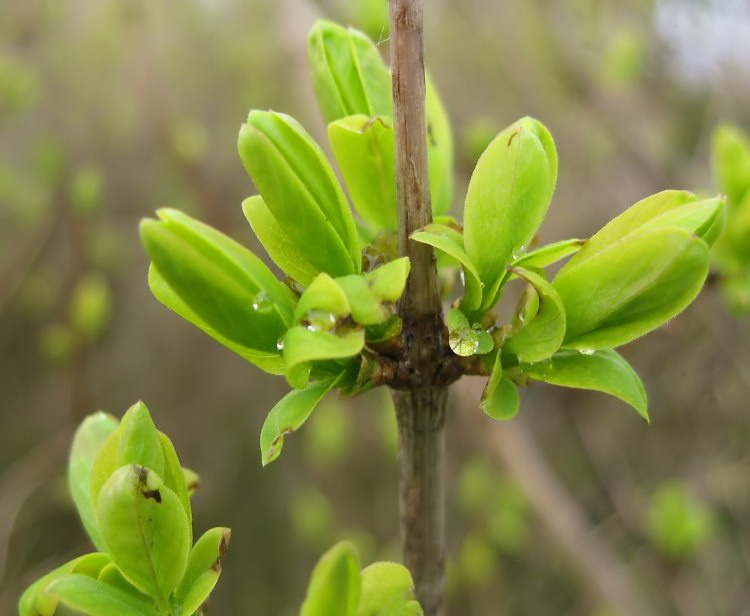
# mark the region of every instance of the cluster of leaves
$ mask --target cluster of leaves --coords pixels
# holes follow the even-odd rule
[[[402,565],[390,562],[376,562],[361,570],[356,549],[350,542],[340,542],[323,555],[315,567],[308,588],[307,594],[299,616],[422,616],[423,612],[418,602],[414,598],[413,583],[410,572]]]
[[[83,524],[97,551],[71,560],[33,583],[20,598],[19,606],[20,616],[52,616],[60,604],[92,616],[129,616],[188,615],[200,613],[221,572],[220,561],[229,543],[230,529],[221,527],[210,529],[193,544],[190,494],[197,484],[197,476],[191,471],[182,468],[171,440],[156,428],[145,405],[139,401],[127,411],[121,421],[100,412],[86,418],[76,432],[71,449],[68,472],[69,489]]]
[[[728,306],[738,314],[747,314],[750,310],[750,140],[739,128],[724,124],[714,131],[712,146],[714,176],[719,188],[727,197],[727,213],[726,230],[715,244],[713,252],[713,265],[720,277],[720,288]]]
[[[278,457],[286,434],[299,428],[330,388],[356,395],[373,385],[369,360],[400,337],[401,323],[393,308],[404,288],[410,265],[406,259],[395,259],[396,200],[390,71],[367,36],[328,22],[318,22],[309,36],[309,59],[316,95],[328,128],[330,146],[361,222],[355,222],[345,194],[321,148],[292,117],[271,111],[251,111],[238,136],[240,157],[261,194],[246,200],[242,207],[257,237],[288,279],[282,284],[256,255],[215,230],[172,209],[159,212],[160,220],[145,220],[141,227],[144,246],[151,258],[150,285],[158,300],[270,374],[283,374],[294,389],[271,410],[260,435],[263,464]],[[623,399],[647,419],[646,394],[637,374],[614,349],[654,329],[682,311],[699,292],[709,269],[709,246],[722,230],[722,198],[700,200],[688,192],[667,191],[648,197],[619,216],[588,240],[566,240],[528,251],[551,201],[557,178],[557,152],[550,132],[538,121],[526,117],[500,132],[480,156],[466,194],[463,225],[446,214],[451,205],[453,148],[449,121],[428,78],[426,103],[429,173],[436,221],[412,235],[412,239],[437,248],[440,267],[461,267],[465,290],[447,316],[451,348],[457,356],[476,357],[476,371],[490,375],[480,406],[494,418],[509,418],[519,410],[517,387],[539,380],[559,385],[600,390]],[[510,281],[518,279],[526,285],[513,322],[500,326],[493,311]],[[552,281],[544,269],[573,253]]]

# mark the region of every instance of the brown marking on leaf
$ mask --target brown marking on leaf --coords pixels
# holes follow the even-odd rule
[[[160,492],[157,488],[156,490],[146,490],[142,491],[143,496],[148,499],[149,498],[153,498],[159,505],[162,501]]]
[[[515,130],[517,131],[512,132],[507,143],[507,147],[511,145],[511,143],[516,135],[520,134],[520,129]]]

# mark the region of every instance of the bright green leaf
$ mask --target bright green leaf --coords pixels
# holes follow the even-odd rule
[[[570,239],[557,242],[543,246],[519,257],[510,264],[514,267],[521,267],[527,269],[543,268],[579,251],[586,241],[579,239]]]
[[[465,292],[461,304],[466,311],[476,311],[480,306],[482,294],[482,287],[477,266],[464,249],[464,240],[461,233],[452,228],[441,224],[433,223],[415,232],[410,236],[412,240],[432,246],[444,252],[459,261],[463,267],[465,288]]]
[[[273,215],[261,196],[255,195],[244,200],[242,204],[243,211],[254,232],[276,265],[288,276],[305,286],[319,273],[318,269],[310,263],[305,255],[285,231]]]
[[[279,455],[286,435],[299,429],[310,416],[320,401],[331,388],[335,386],[336,379],[312,383],[304,389],[291,391],[278,402],[270,411],[262,427],[260,438],[260,444],[263,467],[276,459]]]
[[[399,300],[404,291],[410,270],[410,262],[407,256],[392,260],[366,273],[365,278],[375,299],[379,301],[396,303]]]
[[[566,328],[565,308],[559,295],[549,282],[539,275],[531,271],[520,268],[513,268],[513,273],[523,279],[532,286],[537,296],[537,310],[535,316],[507,339],[503,346],[503,352],[515,355],[520,362],[537,362],[552,356],[560,347],[565,336]]]
[[[190,547],[190,530],[183,506],[176,494],[168,488],[157,474],[143,466],[129,465],[117,469],[103,486],[99,495],[97,517],[102,535],[114,562],[125,576],[140,590],[155,598],[159,605],[163,605],[182,577],[186,569]]]
[[[387,228],[397,230],[394,133],[391,119],[380,116],[372,118],[367,115],[355,115],[340,119],[328,125],[328,135],[332,151],[340,169],[352,201],[357,210],[364,220],[376,230]]]
[[[509,420],[517,414],[520,406],[520,399],[516,386],[504,375],[501,360],[501,355],[498,351],[491,375],[484,389],[480,403],[481,410],[490,417],[497,420]]]
[[[727,195],[730,211],[740,203],[750,190],[750,141],[737,127],[725,124],[719,126],[715,131],[712,138],[712,163],[714,175],[717,179],[720,190]]]
[[[615,350],[607,349],[589,353],[572,350],[560,350],[550,359],[539,363],[522,365],[524,373],[531,378],[560,386],[600,391],[619,398],[634,408],[644,420],[648,421],[646,392],[640,379],[632,367]]]
[[[99,450],[106,438],[117,429],[119,422],[110,415],[100,411],[85,418],[76,431],[72,444],[68,464],[68,486],[80,518],[87,533],[98,550],[104,550],[104,545],[98,527],[91,495],[91,477],[93,465]]]
[[[337,276],[360,272],[361,260],[358,235],[348,203],[329,163],[320,147],[296,120],[284,114],[253,110],[240,130],[239,139],[240,157],[273,216],[308,262],[321,271]]]
[[[700,290],[708,272],[709,256],[707,244],[686,230],[676,228],[659,228],[654,230],[628,236],[582,261],[574,258],[561,269],[552,284],[563,301],[567,317],[567,329],[564,346],[583,350],[611,348],[624,344],[658,327],[681,312],[695,297]]]
[[[216,527],[207,531],[197,540],[190,553],[186,572],[175,591],[174,595],[176,603],[182,607],[184,614],[194,614],[208,597],[217,582],[222,569],[221,561],[227,549],[231,535],[230,528]]]
[[[414,597],[414,584],[410,573],[407,568],[400,564],[389,562],[376,562],[363,569],[361,573],[361,596],[355,616],[381,616],[386,608],[390,611],[403,607],[405,603],[410,602]]]
[[[331,21],[319,20],[310,31],[308,42],[308,57],[314,89],[325,121],[329,123],[347,116],[363,114],[369,117],[381,116],[392,117],[391,78],[390,71],[381,58],[376,46],[366,35],[352,28],[347,29]]]
[[[294,313],[294,323],[298,324],[304,321],[306,326],[318,320],[313,318],[313,313],[325,313],[316,315],[318,318],[323,317],[323,321],[319,323],[321,329],[334,329],[337,319],[348,316],[352,311],[346,295],[336,281],[327,274],[321,273],[312,281],[299,300]]]
[[[343,332],[339,335],[333,331],[319,330],[314,322],[306,327],[298,326],[290,328],[284,339],[284,351],[285,373],[288,381],[292,387],[299,388],[305,387],[309,380],[312,363],[318,361],[337,359],[343,359],[356,356],[360,353],[364,345],[364,330],[351,330]]]
[[[495,296],[494,288],[504,276],[506,265],[515,259],[514,254],[522,251],[535,234],[545,215],[554,189],[557,171],[557,159],[552,139],[546,128],[534,119],[524,118],[500,133],[481,156],[474,170],[467,190],[464,218],[464,243],[467,255],[476,266],[479,278],[485,287],[482,303],[482,309],[489,309]]]
[[[55,581],[47,591],[66,605],[84,614],[91,616],[159,616],[160,612],[156,610],[152,603],[135,594],[130,594],[121,589],[84,575],[72,574]]]
[[[356,616],[361,590],[361,583],[358,558],[357,552],[353,545],[347,542],[340,542],[323,555],[314,568],[308,588],[306,597],[301,609],[300,616]]]
[[[426,74],[426,86],[425,101],[427,125],[428,168],[433,215],[439,216],[448,212],[451,208],[453,197],[453,139],[450,122],[447,113],[430,76]]]
[[[120,435],[118,443],[117,468],[128,465],[137,465],[149,468],[159,476],[164,475],[164,453],[161,440],[147,407],[143,402],[138,401],[129,408],[123,416],[119,426]]]
[[[392,307],[385,304],[374,296],[371,285],[364,275],[351,275],[344,277],[337,278],[336,282],[345,294],[351,307],[352,317],[355,322],[361,325],[372,325],[384,322],[392,315],[393,311]]]
[[[244,247],[210,227],[174,210],[159,210],[162,221],[146,220],[141,223],[141,234],[144,245],[159,273],[178,296],[200,319],[224,337],[238,345],[269,353],[275,353],[278,338],[291,322],[294,300],[292,292],[275,277],[260,259]],[[167,306],[177,311],[179,307]]]
[[[162,475],[165,485],[176,494],[182,505],[188,521],[189,539],[188,543],[192,545],[192,512],[188,487],[185,480],[185,474],[183,469],[180,464],[175,448],[171,440],[163,432],[158,432],[159,437],[164,457],[164,471]]]
[[[218,332],[196,315],[174,291],[164,279],[157,269],[152,264],[149,269],[148,278],[149,287],[154,296],[164,305],[172,310],[177,314],[203,331],[223,345],[254,365],[271,374],[283,374],[283,360],[278,349],[274,352],[267,352],[244,346],[230,340]]]

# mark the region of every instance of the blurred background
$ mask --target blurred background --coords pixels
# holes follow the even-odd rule
[[[287,389],[283,379],[267,376],[161,307],[146,289],[147,261],[138,241],[138,220],[162,206],[182,208],[262,253],[240,210],[241,199],[255,192],[236,154],[236,134],[250,108],[271,108],[293,114],[321,141],[326,141],[306,72],[306,32],[322,16],[357,25],[387,48],[387,9],[381,0],[4,0],[0,4],[0,614],[11,614],[21,590],[38,575],[89,548],[65,490],[65,458],[73,429],[84,415],[101,408],[119,416],[138,398],[146,401],[158,426],[172,437],[183,463],[201,474],[202,486],[194,498],[196,533],[218,524],[233,527],[233,538],[209,613],[218,615],[281,616],[297,614],[314,561],[339,537],[355,541],[365,562],[399,557],[394,419],[386,391],[375,391],[352,402],[329,397],[301,432],[289,437],[280,460],[261,470],[258,436],[266,412]],[[622,350],[642,376],[650,396],[650,427],[624,404],[600,394],[536,385],[522,392],[522,413],[510,423],[494,424],[476,408],[483,383],[470,379],[453,389],[448,428],[448,613],[455,615],[750,615],[750,319],[732,316],[710,284],[690,309],[666,327]],[[641,197],[669,187],[715,193],[709,162],[710,135],[719,120],[750,128],[750,5],[744,0],[434,0],[425,3],[427,63],[453,120],[457,151],[455,214],[459,219],[467,178],[480,152],[497,131],[525,114],[540,118],[555,136],[560,157],[558,188],[540,237],[544,241],[587,236]]]

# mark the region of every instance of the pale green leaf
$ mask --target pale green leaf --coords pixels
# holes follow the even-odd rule
[[[102,487],[98,500],[97,517],[102,534],[110,555],[120,570],[135,587],[154,598],[162,605],[179,583],[186,569],[190,547],[190,531],[184,508],[176,494],[168,488],[157,474],[143,466],[129,465],[117,469]]]
[[[255,195],[244,200],[242,204],[243,211],[252,229],[276,265],[289,277],[305,286],[319,273],[318,269],[310,263],[304,253],[285,231],[273,215],[261,196]]]
[[[260,444],[263,467],[276,459],[280,454],[286,435],[299,429],[309,417],[327,392],[334,387],[337,379],[326,380],[308,385],[305,389],[297,389],[290,392],[286,395],[271,409],[263,425],[260,436]]]
[[[533,379],[561,386],[600,391],[619,398],[634,408],[644,420],[648,421],[646,392],[640,379],[631,366],[614,350],[609,349],[592,352],[582,352],[574,350],[560,350],[550,359],[539,363],[522,365],[522,369],[526,375]]]
[[[564,346],[569,348],[588,349],[612,348],[625,344],[658,327],[681,312],[695,297],[702,287],[708,272],[709,256],[707,244],[689,232],[676,228],[660,228],[647,232],[631,235],[592,255],[580,263],[573,259],[560,270],[552,284],[564,303],[567,319],[567,329]]]
[[[207,531],[197,540],[190,553],[186,572],[175,591],[174,596],[176,602],[183,610],[183,614],[194,614],[206,600],[217,582],[222,569],[221,561],[227,549],[231,535],[230,528],[216,527]]]
[[[91,474],[95,459],[101,446],[107,437],[118,427],[119,421],[112,416],[100,411],[85,418],[76,431],[72,444],[68,464],[68,486],[80,518],[87,533],[98,550],[104,550],[104,545],[97,524],[91,494]]]
[[[428,168],[433,215],[439,216],[448,212],[451,208],[453,196],[453,137],[450,123],[447,113],[430,76],[426,74],[426,83],[425,102],[427,125]]]
[[[497,420],[509,420],[517,414],[520,406],[520,399],[516,386],[504,375],[501,360],[501,355],[498,351],[490,377],[484,389],[480,403],[481,410],[490,417]]]
[[[353,545],[347,542],[342,542],[336,545],[323,555],[314,568],[308,588],[306,597],[301,609],[300,616],[356,616],[361,591],[361,583],[358,556],[356,550]]]
[[[335,330],[327,331],[318,328],[317,323],[312,323],[306,327],[298,326],[290,328],[284,339],[284,351],[285,373],[287,380],[292,387],[299,388],[305,387],[309,381],[311,368],[314,362],[327,360],[344,359],[357,356],[363,348],[365,335],[363,330],[359,329],[342,331],[339,335]]]
[[[750,140],[738,127],[726,124],[722,124],[716,129],[712,138],[712,162],[713,172],[720,190],[727,195],[730,210],[734,209],[750,191]]]
[[[414,598],[414,584],[410,573],[407,568],[400,564],[389,562],[376,562],[363,569],[361,573],[361,596],[355,616],[382,616],[382,614],[390,612],[399,613],[394,610],[403,608],[404,604],[411,602]]]
[[[156,616],[160,614],[151,602],[136,594],[131,594],[121,589],[81,574],[72,574],[61,578],[49,586],[48,592],[67,606],[89,616]]]

